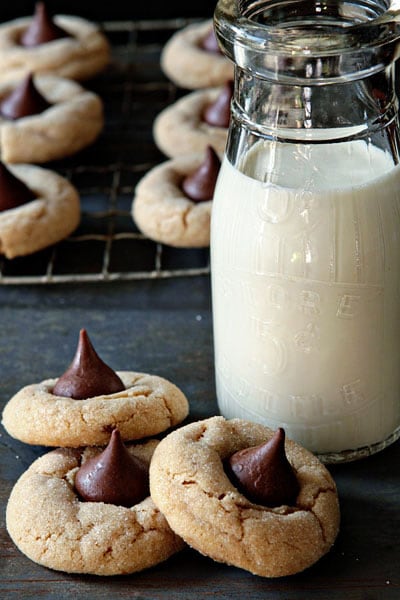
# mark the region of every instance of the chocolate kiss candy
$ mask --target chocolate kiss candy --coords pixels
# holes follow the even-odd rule
[[[11,209],[31,201],[38,196],[29,188],[8,169],[5,166],[1,161],[0,163],[0,211]]]
[[[109,443],[103,452],[85,462],[76,473],[75,482],[75,487],[79,495],[86,501],[101,502],[128,507],[134,506],[149,495],[148,470],[145,464],[139,459],[130,454],[121,439],[119,431],[114,428]]]
[[[279,428],[271,439],[265,443],[258,446],[242,450],[229,457],[227,470],[232,474],[232,480],[247,498],[253,502],[270,507],[285,505],[294,505],[299,491],[300,487],[294,472],[286,456],[284,447],[285,433],[283,429]]]
[[[111,394],[124,390],[126,388],[118,376],[109,366],[105,364],[97,354],[92,345],[85,329],[81,329],[80,333],[78,346],[73,361],[67,370],[58,380],[53,389],[53,394],[55,395],[77,399],[82,399]]]
[[[31,115],[39,114],[41,113],[51,106],[43,96],[38,91],[34,83],[32,74],[29,74],[0,104],[0,112],[2,116],[13,120]]]
[[[219,157],[211,146],[206,147],[206,154],[204,162],[200,165],[196,171],[189,175],[183,180],[182,189],[189,198],[197,202],[212,200],[217,178],[221,164]]]
[[[230,108],[233,91],[233,81],[228,81],[225,85],[214,103],[213,103],[206,108],[203,115],[203,120],[210,125],[225,128],[229,127],[230,115]]]
[[[22,46],[29,47],[33,47],[58,39],[67,37],[71,37],[67,32],[57,25],[55,24],[50,15],[44,2],[37,2],[35,6],[35,12],[32,21],[21,37],[20,42]]]
[[[221,51],[213,28],[211,28],[208,34],[201,40],[201,45],[200,43],[201,48],[208,52],[217,54],[221,54]]]

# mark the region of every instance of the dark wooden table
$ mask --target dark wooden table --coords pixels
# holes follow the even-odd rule
[[[17,478],[45,448],[28,446],[10,438],[3,430],[0,440],[0,516],[0,596],[6,598],[72,598],[85,595],[89,598],[162,598],[177,599],[214,597],[223,599],[262,598],[285,600],[304,598],[361,600],[394,599],[400,598],[399,496],[400,443],[395,444],[381,453],[367,459],[330,468],[339,488],[342,516],[340,535],[332,551],[303,574],[268,581],[235,568],[218,564],[188,549],[161,565],[132,576],[105,578],[69,575],[42,568],[23,556],[11,542],[5,529],[4,512],[8,496]],[[116,369],[131,369],[159,374],[172,380],[186,393],[190,403],[190,420],[201,419],[217,413],[213,375],[212,330],[208,276],[119,283],[39,287],[0,288],[0,341],[1,405],[22,386],[63,372],[76,342],[78,327],[85,326],[101,356]]]
[[[162,248],[161,263],[179,275],[171,276],[158,266],[155,271],[150,263],[154,256],[159,259],[159,248],[133,236],[132,243],[140,245],[135,249],[119,248],[129,264],[127,269],[112,255],[102,281],[95,282],[95,252],[78,252],[80,263],[90,255],[90,269],[87,282],[83,281],[70,254],[80,241],[58,251],[49,277],[46,265],[49,255],[45,252],[25,260],[3,262],[0,279],[0,410],[11,396],[24,385],[61,374],[69,363],[75,348],[79,329],[85,327],[101,357],[117,370],[137,370],[161,375],[176,383],[186,394],[190,403],[189,421],[205,418],[218,413],[215,397],[209,275],[202,273],[207,262],[205,253],[175,252]],[[329,468],[338,484],[342,516],[340,533],[332,551],[307,571],[292,577],[267,580],[229,566],[218,564],[188,548],[159,566],[131,576],[105,578],[64,574],[38,566],[21,554],[11,541],[5,528],[5,506],[15,481],[31,463],[48,449],[21,444],[0,428],[0,598],[121,598],[182,600],[191,598],[309,600],[398,600],[400,596],[400,520],[399,513],[400,477],[400,442],[365,460]],[[106,97],[107,126],[99,142],[76,158],[52,166],[71,177],[82,193],[86,213],[79,233],[87,235],[91,226],[108,245],[110,233],[126,228],[132,233],[128,211],[134,185],[145,169],[163,159],[152,142],[151,123],[156,113],[178,93],[163,78],[158,65],[159,52],[168,32],[142,26],[133,28],[129,35],[129,50],[125,48],[126,38],[113,29],[113,43],[122,45],[116,50],[114,67],[108,75],[93,82],[93,88]],[[90,209],[101,206],[108,195],[114,203],[110,210],[106,207],[106,223],[91,220]],[[62,283],[69,268],[77,272],[77,281]],[[148,276],[139,277],[144,254]],[[198,274],[185,275],[185,268],[199,267]],[[109,183],[118,170],[118,186]],[[127,210],[115,211],[115,202]]]

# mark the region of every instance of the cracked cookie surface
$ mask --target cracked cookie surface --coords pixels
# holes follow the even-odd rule
[[[165,45],[161,54],[161,67],[168,78],[180,87],[190,89],[198,89],[222,85],[229,79],[233,79],[233,65],[223,54],[204,50],[201,46],[202,41],[212,29],[213,23],[211,19],[203,22],[191,24],[176,32]]]
[[[76,229],[80,220],[80,202],[78,193],[68,180],[57,173],[48,169],[32,165],[8,165],[9,170],[37,195],[36,199],[11,209],[0,212],[0,254],[4,254],[8,258],[27,255],[53,244],[65,238]]]
[[[0,149],[2,159],[9,163],[42,163],[66,157],[72,155],[95,141],[104,126],[103,105],[101,99],[94,93],[84,89],[80,84],[64,78],[48,75],[37,75],[34,81],[38,90],[51,106],[41,113],[17,119],[13,121],[0,117]],[[20,81],[13,81],[5,83],[0,83],[0,100],[8,95]]]
[[[194,153],[204,153],[208,145],[212,146],[217,153],[224,153],[228,134],[228,128],[210,125],[201,118],[207,107],[215,102],[222,91],[223,87],[214,87],[212,88],[199,90],[189,93],[165,108],[157,116],[153,125],[153,134],[154,140],[159,149],[169,158]]]
[[[99,575],[112,575],[133,573],[162,562],[184,547],[183,541],[171,530],[163,516],[149,497],[129,508],[98,502],[85,502],[80,500],[74,488],[74,480],[78,467],[101,450],[91,447],[84,449],[60,449],[54,450],[37,459],[19,479],[11,492],[6,511],[6,523],[9,534],[18,548],[33,561],[50,568],[72,573],[89,573]],[[130,452],[148,464],[157,442],[151,439],[147,444],[126,446]]]
[[[90,445],[104,445],[108,443],[112,429],[118,428],[123,440],[136,440],[158,434],[180,423],[188,415],[188,401],[180,389],[166,379],[153,375],[124,371],[117,372],[126,389],[117,393],[80,400],[53,395],[52,391],[57,379],[49,379],[37,384],[32,384],[24,387],[8,401],[3,412],[3,425],[10,435],[26,443],[48,446],[75,447]]]
[[[97,25],[77,16],[63,15],[55,15],[54,22],[72,36],[54,40],[50,42],[33,47],[25,47],[19,44],[20,37],[30,23],[33,17],[24,17],[0,24],[0,81],[23,77],[29,73],[52,73],[67,78],[78,80],[84,80],[92,77],[104,69],[110,61],[110,46],[108,41]]]
[[[183,426],[162,440],[155,452],[150,467],[150,492],[155,503],[166,517],[172,529],[192,547],[215,560],[239,567],[264,577],[278,577],[300,572],[314,563],[331,548],[339,529],[339,505],[335,483],[325,466],[313,455],[291,440],[286,440],[286,453],[301,487],[295,505],[270,508],[251,502],[235,488],[224,471],[223,461],[236,452],[245,448],[258,445],[270,439],[274,432],[267,427],[239,419],[226,420],[220,416]]]
[[[183,192],[181,185],[184,177],[198,168],[205,157],[200,154],[191,154],[166,161],[150,170],[140,181],[136,187],[134,200],[132,206],[132,216],[140,230],[153,240],[166,244],[178,247],[208,247],[210,239],[210,221],[212,201],[194,202]]]

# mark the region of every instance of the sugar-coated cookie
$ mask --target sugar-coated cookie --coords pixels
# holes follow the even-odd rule
[[[0,24],[0,81],[21,78],[29,73],[52,73],[62,77],[78,80],[84,80],[92,77],[104,69],[110,61],[110,46],[108,40],[96,24],[77,16],[63,15],[56,15],[53,22],[67,33],[69,37],[64,37],[34,46],[28,47],[21,44],[21,38],[32,22],[33,16],[20,18]]]
[[[0,112],[0,149],[3,160],[9,163],[43,163],[72,155],[95,141],[104,126],[103,104],[98,95],[85,89],[79,84],[68,79],[50,75],[38,75],[33,78],[36,89],[50,105],[38,114],[34,114],[13,120],[5,118]],[[24,84],[24,80],[0,82],[0,106],[3,99],[8,98],[17,87]]]
[[[161,377],[136,372],[116,371],[126,388],[115,393],[80,399],[54,395],[52,391],[58,379],[50,379],[24,387],[9,400],[4,409],[2,423],[10,435],[26,443],[48,446],[75,447],[90,445],[105,445],[109,440],[111,432],[117,426],[123,440],[136,440],[157,434],[181,422],[188,415],[188,402],[184,394],[173,384]]]
[[[219,87],[199,90],[189,93],[161,111],[157,116],[153,124],[153,137],[158,148],[169,158],[188,154],[204,152],[208,145],[212,146],[217,153],[223,153],[225,149],[229,128],[211,125],[202,118],[207,108],[217,100],[223,88]]]
[[[130,507],[91,501],[83,501],[73,486],[79,467],[101,450],[97,448],[92,447],[83,449],[60,449],[54,450],[37,459],[19,479],[11,492],[6,511],[6,524],[9,534],[19,550],[32,560],[48,568],[71,573],[83,573],[101,575],[117,575],[133,573],[160,563],[184,547],[184,543],[172,530],[149,496]],[[127,446],[129,452],[145,463],[149,463],[157,441],[151,440],[144,445]]]
[[[212,201],[212,191],[206,194],[207,198],[201,200],[190,198],[184,188],[184,183],[191,174],[204,165],[204,154],[199,153],[176,157],[158,165],[146,173],[136,186],[134,199],[132,205],[132,216],[140,230],[151,239],[161,243],[177,247],[208,247],[210,240],[210,221]]]
[[[189,424],[171,433],[161,441],[154,454],[150,467],[150,492],[155,503],[165,516],[172,529],[192,547],[215,560],[239,567],[264,577],[278,577],[300,572],[314,563],[331,548],[339,529],[339,507],[336,486],[328,471],[316,457],[295,442],[287,440],[285,447],[287,456],[298,481],[299,491],[294,505],[283,505],[270,508],[252,502],[239,491],[228,477],[224,464],[235,452],[261,444],[273,437],[274,432],[265,426],[238,419],[226,420],[222,417],[214,417]]]
[[[208,51],[204,48],[203,43],[212,31],[214,22],[210,19],[205,21],[193,23],[179,30],[168,40],[161,53],[161,67],[166,76],[179,87],[192,90],[223,85],[226,80],[233,78],[233,65],[222,53],[215,51]]]
[[[80,218],[80,202],[78,193],[74,186],[66,179],[53,171],[32,165],[9,165],[9,171],[19,179],[32,191],[34,199],[19,206],[5,210],[0,211],[0,253],[9,258],[31,254],[55,243],[65,238],[77,228]]]

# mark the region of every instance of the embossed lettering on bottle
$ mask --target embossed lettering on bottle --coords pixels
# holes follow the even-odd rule
[[[393,359],[387,352],[398,345],[399,330],[388,316],[385,306],[389,302],[400,302],[398,286],[392,284],[391,271],[400,272],[399,210],[400,202],[400,169],[396,168],[385,175],[385,157],[378,149],[372,150],[355,141],[353,149],[353,161],[375,160],[377,170],[366,184],[337,187],[324,175],[324,188],[304,193],[276,184],[269,186],[235,170],[225,158],[216,193],[217,207],[214,216],[213,254],[223,256],[235,235],[234,251],[225,254],[226,261],[216,260],[213,266],[213,293],[216,360],[218,397],[222,412],[228,416],[250,415],[273,426],[283,425],[291,436],[311,447],[330,451],[346,443],[346,438],[357,436],[356,444],[364,445],[378,438],[393,425],[398,416],[393,401],[387,401],[382,418],[382,402],[396,394],[400,386],[400,376],[395,374]],[[319,147],[310,158],[316,172],[327,159],[343,168],[340,144]],[[248,154],[246,171],[252,174],[253,163],[261,161],[257,152],[267,153],[269,147],[264,143]],[[391,375],[384,386],[382,375],[388,367]],[[288,160],[283,146],[280,161]]]

